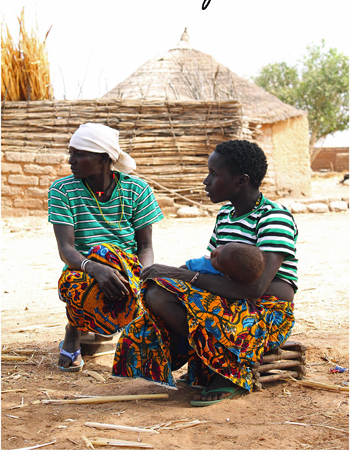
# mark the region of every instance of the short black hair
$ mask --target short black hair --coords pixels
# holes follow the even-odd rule
[[[249,175],[251,185],[255,188],[259,188],[266,174],[268,166],[266,156],[262,149],[255,143],[244,140],[229,140],[216,146],[215,152],[221,155],[223,158],[228,170],[234,175],[238,175],[245,174]]]

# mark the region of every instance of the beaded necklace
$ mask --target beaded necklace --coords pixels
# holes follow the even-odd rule
[[[115,176],[113,172],[113,176],[111,181],[107,188],[103,191],[96,191],[95,189],[95,194],[96,194],[100,197],[108,191],[108,190],[111,186],[115,178]],[[87,179],[86,177],[86,181],[88,185]]]
[[[94,193],[90,187],[87,181],[88,180],[85,180],[87,187],[95,200],[99,210],[105,222],[111,225],[118,225],[118,226],[121,231],[121,225],[120,225],[122,218],[124,214],[124,206],[122,194],[122,190],[119,178],[118,177],[117,187],[119,191],[119,195],[121,203],[121,215],[120,219],[118,223],[108,221],[104,216],[98,201]],[[114,173],[113,176],[112,183],[114,179]],[[97,192],[95,193],[99,193],[101,192]]]
[[[253,209],[248,213],[250,214],[256,210],[260,204],[262,198],[262,194],[261,192],[256,202],[255,203]],[[231,211],[229,215],[232,220],[234,217],[234,215],[235,211]]]

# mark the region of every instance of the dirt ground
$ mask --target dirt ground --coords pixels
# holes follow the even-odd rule
[[[99,437],[146,443],[159,450],[282,450],[348,450],[348,393],[306,388],[291,381],[264,384],[264,389],[234,400],[203,408],[192,407],[189,402],[197,390],[179,384],[177,392],[139,380],[112,379],[110,375],[113,354],[96,357],[85,356],[84,370],[93,370],[106,379],[101,383],[85,372],[75,373],[61,373],[57,365],[59,341],[63,338],[65,319],[64,305],[57,298],[57,282],[62,266],[51,227],[44,218],[2,218],[2,353],[15,355],[15,350],[32,350],[23,361],[9,361],[2,359],[2,432],[1,449],[15,449],[50,443],[41,449],[56,450],[78,450],[87,449],[82,437]],[[299,264],[299,289],[295,301],[297,321],[291,339],[307,345],[307,380],[348,387],[350,372],[332,373],[331,369],[336,365],[349,369],[348,305],[349,259],[349,212],[320,214],[301,214],[295,216],[299,230],[298,252]],[[214,217],[179,219],[169,217],[154,226],[155,261],[171,265],[182,265],[188,257],[198,257],[204,253],[214,224]],[[78,396],[96,396],[165,393],[170,396],[164,399],[110,402],[105,404],[73,404],[31,403],[51,399],[73,399]],[[96,430],[84,425],[86,421],[146,428],[169,422],[168,429],[159,429],[159,434],[148,432],[129,432],[114,430]],[[349,188],[337,185],[339,178],[313,179],[313,196],[347,194]],[[190,421],[201,421],[182,429],[174,429]]]

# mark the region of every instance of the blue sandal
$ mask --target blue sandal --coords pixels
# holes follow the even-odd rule
[[[201,394],[206,395],[216,393],[222,393],[227,392],[231,394],[231,395],[223,399],[214,400],[208,401],[197,400],[193,400],[190,402],[192,406],[200,407],[213,405],[214,404],[230,399],[236,395],[238,395],[243,394],[248,392],[247,390],[243,388],[227,387],[222,387],[224,388],[219,388],[211,390],[205,391],[207,390],[203,390]]]
[[[61,341],[59,345],[60,353],[60,354],[68,357],[72,360],[72,364],[76,357],[81,354],[81,348],[80,348],[76,351],[72,353],[68,352],[62,348],[64,341]],[[68,367],[59,366],[60,370],[66,372],[76,372],[81,371],[84,365],[84,361],[82,358],[80,365],[76,366],[77,365],[71,365]]]

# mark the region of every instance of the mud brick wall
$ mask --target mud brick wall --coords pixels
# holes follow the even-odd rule
[[[340,172],[349,171],[349,147],[331,147],[327,148],[323,148],[316,157],[314,161],[312,162],[311,167],[313,171],[327,170],[332,171]]]
[[[2,197],[2,215],[7,216],[43,216],[47,215],[47,198],[48,190],[52,183],[57,179],[71,174],[66,153],[41,153],[13,152],[9,151],[2,154],[1,176],[2,180],[1,199]]]

